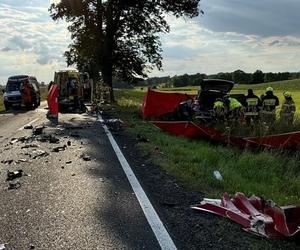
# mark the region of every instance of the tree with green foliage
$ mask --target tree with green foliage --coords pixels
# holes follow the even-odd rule
[[[232,73],[232,78],[235,83],[240,84],[250,84],[252,79],[252,78],[251,74],[247,73],[243,72],[245,71],[239,70],[237,70]]]
[[[162,69],[161,43],[158,35],[171,31],[166,19],[168,13],[178,18],[183,17],[193,18],[199,15],[199,4],[200,0],[159,0],[155,1],[151,0],[88,0],[62,0],[58,3],[52,4],[49,10],[52,18],[56,20],[62,19],[69,23],[68,30],[71,32],[72,42],[66,55],[68,65],[75,64],[82,69],[87,69],[96,74],[100,73],[99,76],[105,84],[111,87],[111,100],[114,101],[112,82],[113,77],[124,80],[139,77],[145,78],[150,71],[154,68]]]
[[[253,84],[264,83],[264,73],[260,70],[256,70],[253,74],[252,78],[252,82]]]

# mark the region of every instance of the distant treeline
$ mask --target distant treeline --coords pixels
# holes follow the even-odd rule
[[[191,75],[186,74],[182,75],[176,75],[172,77],[168,76],[164,77],[157,77],[149,78],[143,82],[139,82],[139,85],[150,86],[155,86],[159,85],[167,87],[174,87],[195,86],[199,86],[203,79],[222,79],[226,80],[233,81],[238,84],[257,84],[261,83],[288,80],[296,79],[300,78],[300,72],[283,72],[273,73],[271,72],[265,73],[260,70],[258,70],[253,73],[247,73],[241,70],[237,70],[231,73],[224,73],[222,72],[217,74],[211,75],[201,74],[199,73]]]

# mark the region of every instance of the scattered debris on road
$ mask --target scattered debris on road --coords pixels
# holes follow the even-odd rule
[[[30,136],[21,136],[23,137],[19,137],[18,140],[20,142],[24,142],[22,143],[26,142],[31,141],[34,139]]]
[[[28,126],[24,126],[24,129],[33,129],[33,126],[31,125],[26,125]]]
[[[27,144],[23,146],[22,145],[21,149],[32,148],[36,148],[40,147],[36,144]]]
[[[38,126],[34,128],[33,131],[33,135],[41,135],[42,134],[45,127],[43,126]]]
[[[14,182],[9,182],[8,190],[12,190],[19,189],[21,187],[21,183],[18,181]]]
[[[71,164],[73,162],[71,161],[67,161],[66,164]]]
[[[10,142],[11,145],[16,144],[14,143],[18,142],[18,139],[16,138],[12,138]]]
[[[34,153],[33,159],[35,159],[39,157],[45,157],[49,155],[50,154],[45,151],[41,150],[35,150],[34,152],[33,150],[33,155]]]
[[[91,157],[89,155],[82,153],[84,154],[81,154],[80,158],[84,160],[85,161],[91,161]]]
[[[17,163],[28,162],[28,160],[24,158],[22,158],[18,160]]]
[[[42,134],[41,136],[37,138],[37,140],[43,142],[58,143],[59,141],[60,140],[56,137],[52,135],[48,134]]]
[[[71,141],[67,141],[67,146],[71,146]]]
[[[7,243],[3,243],[5,244],[0,244],[0,250],[5,250]]]
[[[232,199],[226,192],[221,199],[205,199],[199,204],[191,207],[194,209],[219,215],[226,217],[241,225],[245,231],[269,238],[291,237],[300,234],[300,207],[292,206],[278,207],[273,201],[267,200],[254,196],[248,198],[242,193],[236,193]]]
[[[6,181],[11,181],[17,178],[21,178],[23,175],[23,170],[9,171],[8,169],[7,173],[7,177]]]
[[[6,165],[9,165],[15,162],[14,161],[13,159],[9,159],[7,160],[3,160],[0,162]]]
[[[66,148],[65,144],[64,146],[59,146],[52,149],[52,152],[60,152],[65,150]]]

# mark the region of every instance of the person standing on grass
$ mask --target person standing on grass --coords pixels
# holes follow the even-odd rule
[[[293,124],[294,120],[294,116],[296,109],[295,103],[292,97],[292,96],[291,92],[287,91],[286,90],[283,94],[285,98],[281,108],[280,115],[280,119],[281,123],[287,126],[291,126]]]
[[[272,87],[267,87],[266,90],[265,95],[262,95],[261,99],[262,103],[262,107],[260,115],[261,120],[265,123],[271,125],[276,121],[276,106],[280,105],[279,104],[279,100],[278,97],[274,95],[274,91]]]
[[[246,97],[246,101],[245,112],[244,114],[247,125],[251,125],[251,121],[257,121],[259,116],[259,112],[261,105],[261,101],[259,97],[254,94],[253,89],[248,89],[248,93]]]

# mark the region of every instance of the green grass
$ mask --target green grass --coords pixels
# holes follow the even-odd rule
[[[0,97],[0,112],[4,111],[5,109],[3,100],[3,96],[1,92]]]
[[[171,136],[157,129],[141,118],[140,107],[145,92],[138,90],[121,90],[116,92],[118,104],[108,111],[116,117],[120,117],[127,125],[128,132],[135,136],[138,134],[150,139],[150,143],[139,143],[138,146],[143,154],[148,157],[148,161],[156,164],[160,166],[170,174],[174,176],[187,187],[203,193],[207,197],[219,198],[225,191],[233,194],[238,191],[250,195],[254,194],[272,199],[279,204],[283,205],[292,203],[296,204],[300,204],[300,171],[299,160],[297,156],[289,156],[273,152],[261,152],[243,151],[236,148],[225,147],[218,145],[213,145],[208,142],[199,140],[192,140],[185,138]],[[225,180],[219,181],[213,177],[213,170],[219,170]]]

